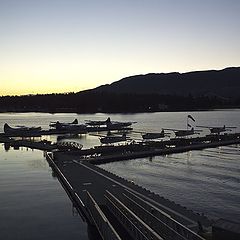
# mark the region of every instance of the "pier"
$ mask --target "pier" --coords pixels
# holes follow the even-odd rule
[[[24,147],[45,151],[47,160],[83,220],[89,224],[95,226],[98,231],[101,238],[105,240],[112,239],[167,239],[188,240],[218,239],[209,237],[214,235],[218,236],[222,229],[219,228],[225,225],[223,224],[214,225],[214,222],[202,214],[196,213],[180,205],[139,186],[132,182],[115,175],[100,168],[96,165],[109,162],[156,156],[203,149],[240,143],[240,133],[233,134],[213,135],[208,135],[203,137],[189,138],[177,138],[161,141],[152,141],[132,142],[127,144],[115,145],[104,145],[86,149],[81,149],[82,146],[70,143],[62,145],[44,140],[36,141],[30,138],[15,139],[4,134],[0,134],[0,142],[4,143],[6,146],[15,148]]]
[[[67,155],[74,156],[79,159],[87,161],[93,164],[101,164],[110,162],[127,160],[139,158],[150,157],[162,155],[178,153],[185,152],[193,150],[201,150],[207,148],[211,148],[235,144],[240,144],[240,133],[233,133],[235,134],[211,135],[202,137],[192,138],[176,138],[168,140],[162,141],[153,141],[133,142],[125,144],[117,145],[102,145],[91,148],[86,149],[82,149],[82,145],[76,142],[64,142],[64,144],[59,144],[44,140],[36,141],[30,138],[17,139],[11,138],[4,135],[0,135],[0,142],[4,143],[15,148],[24,147],[46,151],[58,150],[65,153]]]
[[[198,234],[204,229],[207,230],[211,225],[211,221],[204,216],[193,212],[179,205],[149,191],[133,183],[115,175],[87,162],[78,161],[73,159],[67,158],[61,153],[46,155],[50,165],[57,174],[59,179],[78,210],[85,221],[96,226],[103,239],[197,239],[205,239]]]

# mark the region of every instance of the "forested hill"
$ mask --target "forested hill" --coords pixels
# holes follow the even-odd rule
[[[152,73],[144,75],[139,75],[127,77],[113,83],[109,85],[103,85],[93,90],[97,92],[122,93],[153,94],[170,95],[174,95],[185,96],[190,94],[194,96],[208,96],[231,97],[235,98],[240,96],[240,67],[234,67],[221,70],[198,71],[185,73],[180,73],[176,72],[170,73]]]
[[[76,93],[56,94],[44,94],[20,96],[6,96],[0,97],[0,112],[7,112],[11,111],[16,112],[36,111],[49,112],[70,112],[85,113],[108,112],[117,112],[125,113],[130,112],[177,111],[206,110],[218,108],[240,108],[240,67],[236,68],[229,68],[217,71],[203,71],[184,73],[167,73],[139,75],[125,78],[121,80],[108,85],[101,86],[97,88]]]

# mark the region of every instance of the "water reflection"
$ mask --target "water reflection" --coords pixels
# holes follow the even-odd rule
[[[44,152],[36,150],[32,151],[29,149],[21,147],[17,152],[8,146],[2,145],[0,149],[0,207],[1,239],[15,240],[20,234],[22,239],[35,239],[42,240],[51,238],[61,240],[65,240],[69,239],[74,240],[80,239],[85,240],[89,239],[88,234],[94,236],[95,234],[88,230],[87,226],[72,208],[72,203],[59,182],[54,175],[51,177],[51,169],[44,157]],[[40,226],[41,231],[38,230]]]

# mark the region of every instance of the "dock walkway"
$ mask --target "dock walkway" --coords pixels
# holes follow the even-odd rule
[[[94,220],[88,206],[89,198],[94,202],[98,209],[104,217],[108,216],[107,221],[111,226],[109,229],[116,225],[116,220],[125,228],[125,232],[119,228],[114,229],[121,239],[126,233],[130,235],[132,239],[204,239],[197,234],[200,222],[204,228],[208,228],[212,224],[205,216],[195,213],[185,208],[147,190],[135,184],[91,164],[72,159],[68,159],[63,155],[58,153],[54,158],[49,155],[48,159],[53,169],[57,172],[60,179],[65,188],[71,196],[77,204],[79,210],[87,221],[94,224]]]

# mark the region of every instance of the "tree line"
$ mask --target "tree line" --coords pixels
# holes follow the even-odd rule
[[[193,96],[190,94],[186,96],[151,94],[121,94],[102,92],[85,91],[78,93],[54,94],[42,94],[18,96],[4,96],[0,97],[0,112],[9,111],[26,112],[31,111],[54,112],[65,112],[88,113],[104,112],[113,113],[127,113],[144,112],[167,111],[178,111],[201,110],[208,110],[218,108],[225,108],[240,107],[240,98],[234,99],[228,99],[215,96]]]

